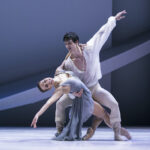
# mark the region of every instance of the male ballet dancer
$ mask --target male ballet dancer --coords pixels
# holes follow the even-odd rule
[[[72,32],[66,33],[64,36],[63,40],[65,45],[69,52],[66,58],[61,65],[57,68],[56,73],[56,74],[62,71],[63,70],[68,70],[73,71],[75,75],[79,77],[91,91],[94,100],[103,105],[111,109],[110,117],[110,121],[114,131],[114,139],[117,140],[121,141],[122,140],[120,132],[121,128],[121,121],[120,112],[119,108],[118,103],[112,95],[112,94],[107,91],[101,87],[98,81],[102,77],[100,65],[99,54],[102,47],[108,38],[112,31],[116,25],[116,21],[125,18],[124,14],[126,14],[125,10],[116,14],[116,16],[110,16],[106,24],[101,27],[98,31],[86,44],[82,50],[80,46],[79,45],[79,38],[77,34]],[[68,96],[69,95],[63,95],[60,99],[56,104],[56,110],[55,117],[56,127],[59,134],[62,130],[64,125],[65,119],[65,108],[71,105],[73,103],[72,102]],[[92,127],[89,128],[86,135],[84,136],[83,140],[86,140],[93,136],[94,133],[96,129],[103,120],[99,119],[95,117],[92,123]],[[128,135],[127,138],[131,140],[131,137],[127,131],[126,129],[123,134]]]

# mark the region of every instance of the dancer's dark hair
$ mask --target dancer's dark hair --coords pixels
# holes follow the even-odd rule
[[[63,38],[64,43],[66,41],[72,40],[74,43],[79,42],[79,36],[74,32],[69,32],[65,34]]]
[[[40,85],[40,82],[38,82],[37,85],[38,89],[42,92],[46,92],[48,89],[47,90],[43,90]]]

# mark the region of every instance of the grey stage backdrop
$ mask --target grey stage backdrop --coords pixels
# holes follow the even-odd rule
[[[91,0],[42,0],[1,0],[0,3],[0,80],[0,95],[2,90],[5,96],[16,88],[16,90],[20,89],[24,86],[26,88],[30,87],[27,84],[33,83],[34,79],[31,77],[51,69],[53,72],[63,59],[67,52],[63,44],[62,39],[63,34],[67,31],[75,31],[81,36],[81,42],[85,42],[98,30],[100,26],[104,24],[109,16],[125,8],[128,12],[126,20],[119,22],[117,27],[113,33],[113,39],[111,43],[111,36],[103,49],[105,49],[109,47],[118,45],[127,44],[126,48],[128,49],[128,43],[134,40],[138,37],[142,37],[150,31],[150,0]],[[102,82],[112,84],[112,92],[119,102],[122,116],[122,121],[123,125],[141,125],[150,126],[150,121],[149,115],[150,111],[149,106],[150,92],[149,94],[150,84],[150,71],[149,67],[150,63],[150,57],[149,55],[137,61],[107,75],[103,78]],[[3,111],[0,112],[0,120],[1,118],[0,126],[29,126],[32,118],[35,113],[45,101]],[[53,105],[51,109],[47,111],[40,121],[40,125],[49,125],[54,126],[54,114],[55,106]],[[19,83],[19,86],[9,86],[9,83],[15,83],[20,81],[24,81]],[[25,81],[29,78],[30,83]],[[9,88],[9,92],[5,90]]]
[[[0,48],[1,52],[0,57],[0,84],[2,84],[15,80],[21,79],[30,75],[33,75],[51,68],[56,68],[60,64],[67,52],[63,44],[62,39],[63,36],[66,32],[71,31],[77,32],[81,38],[81,42],[85,42],[98,30],[100,26],[106,22],[108,17],[112,14],[112,4],[110,0],[94,0],[94,2],[90,0],[76,0],[74,1],[66,0],[7,0],[2,0],[0,3],[0,21],[1,19],[0,28]],[[111,41],[109,41],[107,45],[110,45]]]
[[[150,116],[149,118],[150,110],[149,108],[150,106],[150,55],[148,55],[139,60],[111,73],[112,92],[113,94],[116,98],[118,100],[122,116],[122,123],[128,125],[146,126],[150,126]],[[131,43],[133,41],[138,41],[142,40],[148,35],[150,35],[150,5],[150,1],[148,0],[113,0],[113,13],[115,13],[125,8],[128,12],[127,17],[124,21],[119,23],[117,28],[114,31],[112,37],[112,44],[113,46],[120,45],[127,43]],[[148,36],[149,38],[150,40],[150,36]]]
[[[97,30],[107,21],[108,17],[112,15],[112,1],[108,0],[94,0],[94,2],[90,0],[78,0],[74,1],[66,0],[15,0],[6,0],[4,1],[0,1],[0,17],[1,21],[0,28],[0,48],[1,52],[0,59],[0,92],[1,90],[0,97],[4,97],[23,90],[36,86],[36,81],[40,79],[36,75],[40,74],[43,72],[48,71],[54,72],[55,68],[61,63],[67,52],[62,41],[62,38],[65,33],[69,31],[73,31],[78,33],[80,37],[80,41],[83,43],[90,39]],[[0,112],[1,123],[0,124],[2,126],[10,125],[17,126],[29,126],[31,120],[36,111],[40,108],[45,101],[38,103],[11,109]],[[47,111],[43,117],[43,122],[41,119],[41,125],[47,125],[47,121],[50,125],[54,125],[54,119],[55,105],[48,111]],[[104,49],[111,47],[111,35],[110,37],[106,44],[105,43]],[[104,76],[108,81],[103,80],[104,84],[110,85],[110,75]]]
[[[121,10],[126,9],[128,14],[127,15],[126,19],[123,21],[118,23],[119,27],[114,30],[113,35],[113,45],[118,45],[128,41],[130,41],[134,39],[139,36],[142,36],[143,34],[147,34],[147,32],[150,32],[150,1],[148,0],[131,0],[133,1],[127,0],[113,0],[113,14],[114,14]]]

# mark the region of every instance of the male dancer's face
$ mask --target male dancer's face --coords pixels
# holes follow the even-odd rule
[[[64,42],[65,46],[68,51],[72,52],[77,48],[78,44],[78,42],[75,42],[75,43],[71,40],[66,41]]]

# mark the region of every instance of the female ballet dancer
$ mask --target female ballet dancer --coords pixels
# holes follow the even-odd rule
[[[112,128],[110,124],[110,121],[108,113],[104,110],[102,106],[100,106],[97,102],[93,101],[91,94],[89,90],[79,78],[74,76],[72,72],[64,72],[52,78],[49,77],[44,79],[39,82],[38,86],[43,92],[49,90],[54,86],[56,89],[54,93],[43,106],[36,114],[31,124],[34,128],[38,127],[36,125],[39,117],[56,101],[64,94],[68,94],[70,97],[74,98],[72,101],[72,106],[70,112],[70,118],[69,122],[66,127],[60,135],[53,139],[58,140],[80,140],[82,139],[81,132],[82,126],[83,124],[92,114],[104,120],[107,125]],[[125,135],[124,135],[124,136],[128,137]]]

